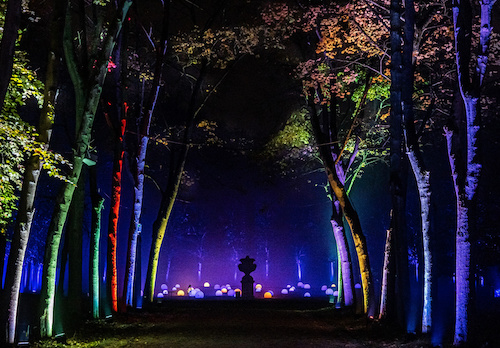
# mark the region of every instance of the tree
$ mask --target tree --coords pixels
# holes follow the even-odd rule
[[[491,21],[491,13],[495,0],[484,0],[480,2],[480,8],[481,20],[479,30],[478,52],[475,62],[471,63],[471,51],[473,31],[472,3],[468,1],[458,0],[453,2],[453,22],[455,30],[455,48],[458,83],[465,110],[465,128],[466,144],[460,143],[461,148],[457,150],[452,145],[454,134],[452,129],[445,129],[448,147],[450,164],[456,196],[457,210],[456,250],[456,269],[455,273],[456,297],[454,345],[459,346],[470,342],[470,326],[475,282],[474,263],[475,258],[474,249],[476,234],[474,222],[477,216],[476,199],[477,188],[482,166],[478,154],[478,140],[481,130],[480,123],[481,109],[480,102],[481,92],[488,64],[489,45],[492,32]],[[470,68],[471,64],[475,68],[471,74]],[[463,159],[462,163],[457,161]]]
[[[115,18],[111,19],[111,24],[102,42],[93,42],[96,56],[94,61],[85,63],[89,67],[88,78],[85,82],[80,74],[74,50],[74,37],[72,31],[72,9],[71,2],[68,3],[64,33],[64,45],[66,60],[75,90],[76,98],[76,135],[72,170],[68,177],[71,182],[64,184],[56,200],[56,204],[48,233],[45,253],[41,303],[40,328],[42,337],[52,336],[54,315],[55,279],[59,246],[70,203],[83,166],[83,161],[87,153],[91,135],[91,130],[94,118],[107,72],[109,58],[129,8],[133,0],[125,0],[116,11]],[[97,24],[94,39],[100,40],[102,28]],[[82,89],[87,86],[86,91]]]

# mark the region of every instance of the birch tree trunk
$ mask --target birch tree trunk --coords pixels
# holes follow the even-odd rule
[[[480,129],[480,101],[481,89],[488,62],[489,45],[492,31],[491,24],[491,10],[496,0],[480,0],[481,18],[479,37],[479,51],[472,78],[469,70],[472,32],[472,10],[470,2],[465,0],[454,0],[453,5],[453,16],[457,72],[460,91],[465,107],[465,128],[467,142],[466,147],[465,175],[461,181],[461,174],[457,172],[458,164],[453,164],[452,153],[449,158],[452,166],[452,174],[457,173],[456,187],[457,205],[456,258],[456,304],[454,345],[460,345],[467,344],[470,340],[469,336],[474,289],[474,257],[473,248],[475,241],[474,225],[476,206],[476,193],[482,166],[478,157],[478,146],[477,142]]]
[[[41,337],[52,336],[53,332],[55,288],[55,279],[58,254],[62,232],[75,188],[79,178],[90,140],[92,126],[107,71],[108,61],[117,37],[129,8],[133,0],[125,0],[121,6],[104,41],[89,82],[89,92],[85,105],[81,124],[77,133],[76,144],[74,150],[73,167],[68,177],[71,183],[64,183],[61,190],[56,199],[56,204],[49,228],[46,245],[41,300],[41,308],[40,323]]]
[[[99,246],[101,230],[101,213],[104,206],[104,198],[99,193],[97,188],[96,177],[97,176],[95,167],[90,167],[90,173],[91,199],[92,203],[91,228],[89,255],[89,283],[91,306],[91,311],[93,319],[98,319],[100,316],[100,293],[99,286],[100,282],[99,271]]]
[[[137,240],[141,232],[142,226],[140,222],[144,192],[144,172],[147,148],[149,137],[149,130],[159,91],[161,86],[162,72],[167,45],[168,34],[170,15],[170,1],[164,2],[164,10],[160,45],[156,47],[157,53],[153,82],[145,109],[146,111],[142,117],[140,129],[138,137],[138,149],[135,157],[134,188],[134,203],[133,214],[129,228],[129,232],[127,252],[127,265],[124,283],[124,291],[123,295],[127,306],[133,306],[133,296],[134,282],[136,271]]]

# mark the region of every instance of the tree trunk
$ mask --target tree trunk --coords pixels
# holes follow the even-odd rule
[[[342,295],[345,306],[352,306],[354,303],[354,283],[352,275],[352,266],[348,243],[342,222],[339,202],[335,199],[334,206],[334,214],[331,221],[339,257],[338,262],[341,270],[342,290],[339,283],[337,290],[339,293],[339,299]]]
[[[92,207],[90,244],[89,251],[89,283],[91,306],[91,311],[93,319],[98,319],[100,316],[100,293],[99,286],[100,282],[99,271],[99,246],[101,230],[101,213],[104,206],[104,198],[99,193],[97,188],[96,177],[97,176],[95,166],[90,169],[90,179]]]
[[[388,228],[386,235],[386,239],[384,253],[384,258],[382,278],[381,295],[379,315],[379,319],[382,320],[386,319],[387,315],[387,298],[389,294],[389,282],[391,277],[394,277],[391,273],[392,267],[390,262],[393,262],[392,245],[392,228]]]
[[[130,222],[127,252],[127,266],[124,283],[124,292],[123,296],[127,306],[133,306],[133,300],[134,296],[133,292],[135,273],[137,246],[137,240],[141,232],[142,226],[140,222],[144,191],[144,173],[146,154],[149,137],[149,129],[151,121],[156,105],[158,94],[161,86],[162,72],[167,45],[170,14],[170,2],[164,2],[164,9],[162,29],[160,44],[157,49],[155,69],[153,83],[146,108],[145,116],[142,116],[138,142],[138,150],[135,158],[134,189],[134,203],[133,216]]]
[[[496,0],[484,0],[480,2],[481,10],[481,19],[479,37],[479,51],[472,80],[469,68],[471,64],[470,59],[472,31],[472,9],[469,1],[453,1],[453,16],[457,73],[460,90],[465,108],[465,128],[467,142],[466,147],[465,176],[461,174],[458,164],[452,164],[453,158],[450,153],[450,162],[455,180],[457,204],[456,259],[456,303],[454,345],[460,345],[467,344],[470,340],[469,334],[471,318],[471,311],[474,294],[474,258],[473,247],[475,243],[476,193],[482,166],[478,157],[478,146],[477,142],[480,129],[480,101],[481,89],[488,61],[488,54],[491,35],[491,9]]]
[[[81,125],[76,137],[76,145],[74,152],[73,167],[68,177],[71,183],[64,183],[62,188],[56,200],[56,204],[48,233],[45,253],[44,264],[45,265],[43,279],[41,299],[41,304],[40,327],[42,337],[52,336],[54,308],[55,288],[55,279],[59,247],[62,232],[66,219],[69,206],[71,202],[75,187],[74,183],[78,182],[85,156],[87,151],[91,136],[91,130],[95,114],[98,104],[107,70],[108,60],[113,48],[114,44],[132,0],[126,0],[123,4],[105,40],[90,81],[89,86],[91,86],[86,103]]]
[[[15,48],[15,44],[19,36],[18,32],[21,20],[22,0],[8,0],[5,18],[5,22],[3,28],[2,39],[0,45],[0,112],[3,108],[5,98],[12,74],[13,63],[13,59]]]

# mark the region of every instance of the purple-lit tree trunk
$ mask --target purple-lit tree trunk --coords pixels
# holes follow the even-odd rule
[[[337,289],[339,293],[339,298],[343,298],[344,306],[352,306],[354,303],[354,283],[352,273],[352,265],[350,253],[349,251],[347,237],[344,229],[340,207],[338,200],[335,200],[333,204],[334,206],[334,211],[335,215],[333,216],[331,221],[339,258],[338,262],[340,266],[339,269],[340,271],[338,285]]]
[[[134,293],[133,295],[135,274],[137,247],[137,241],[142,229],[140,221],[142,210],[144,191],[144,173],[147,149],[149,138],[149,130],[158,95],[161,85],[162,71],[167,45],[169,22],[170,17],[169,10],[170,2],[165,2],[164,7],[162,30],[160,45],[156,47],[156,61],[153,82],[147,103],[144,109],[141,107],[141,124],[138,136],[138,148],[134,163],[134,203],[133,214],[129,228],[129,232],[127,252],[127,263],[124,284],[124,292],[123,296],[127,306],[133,306]],[[144,92],[144,80],[143,82],[143,94]]]
[[[93,122],[107,71],[109,57],[112,52],[116,38],[119,33],[128,10],[133,0],[125,0],[117,11],[116,15],[103,42],[95,64],[89,74],[87,99],[78,101],[76,118],[82,122],[77,122],[76,145],[74,149],[73,166],[68,178],[72,183],[64,183],[56,199],[56,203],[48,232],[44,260],[44,271],[41,298],[40,330],[42,337],[52,336],[53,332],[55,290],[56,270],[61,236],[75,188],[73,183],[77,183],[79,178],[90,141]],[[65,33],[65,47],[67,51],[73,51],[73,36],[70,31],[71,27],[70,16],[71,9],[69,5]],[[75,56],[69,55],[67,61],[68,67],[72,72],[73,76],[79,76],[75,62]],[[75,88],[83,78],[80,77],[75,80]],[[83,111],[79,113],[78,103],[83,107]],[[74,93],[78,95],[82,91],[78,90]]]
[[[475,242],[474,228],[476,191],[482,166],[478,158],[478,146],[477,142],[480,129],[480,93],[488,62],[489,44],[492,30],[491,25],[491,9],[496,0],[484,0],[480,2],[481,10],[481,19],[479,37],[479,48],[474,72],[471,77],[469,67],[471,63],[472,9],[469,1],[457,0],[453,2],[453,15],[456,62],[459,86],[465,109],[466,157],[464,166],[456,162],[456,156],[451,146],[452,131],[445,131],[449,148],[449,157],[455,189],[457,202],[456,260],[456,303],[454,345],[462,345],[468,343],[470,339],[469,334],[474,288],[474,259],[473,246]],[[461,168],[465,168],[465,173],[462,172]]]

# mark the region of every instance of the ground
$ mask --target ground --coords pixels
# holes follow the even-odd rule
[[[52,340],[39,342],[34,347],[61,347],[66,346],[83,347],[220,347],[338,347],[346,348],[363,347],[396,347],[415,348],[429,346],[422,340],[410,339],[397,330],[382,327],[375,323],[369,323],[364,317],[336,309],[323,302],[260,300],[251,302],[245,301],[202,301],[166,301],[150,311],[136,310],[116,315],[111,319],[88,322],[71,337],[65,338],[65,345]]]

